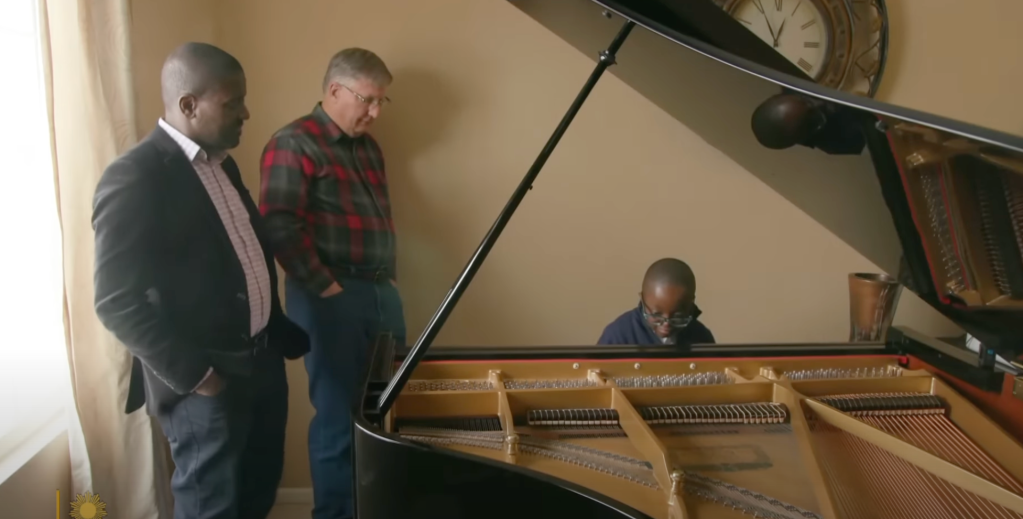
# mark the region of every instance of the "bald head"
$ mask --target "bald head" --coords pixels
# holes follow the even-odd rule
[[[190,42],[180,46],[171,53],[164,62],[161,75],[162,98],[166,109],[177,109],[178,102],[181,97],[189,94],[199,97],[206,93],[220,81],[230,75],[244,73],[241,65],[235,58],[218,47],[204,43]]]
[[[175,49],[165,60],[161,74],[161,87],[165,113],[165,120],[209,152],[226,150],[235,147],[239,142],[242,124],[249,117],[244,102],[246,91],[244,72],[238,60],[218,47],[206,43],[189,42]]]
[[[696,289],[695,275],[689,266],[684,262],[680,260],[672,258],[664,258],[653,263],[646,272],[643,282],[643,288],[645,291],[649,287],[672,285],[684,288],[690,293],[694,294]]]

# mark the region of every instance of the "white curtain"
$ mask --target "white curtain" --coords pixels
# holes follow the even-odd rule
[[[170,519],[169,472],[164,440],[154,421],[141,410],[129,415],[123,413],[131,366],[129,353],[103,327],[94,313],[92,280],[94,257],[91,205],[93,191],[106,166],[137,141],[134,123],[134,106],[130,51],[130,0],[38,0],[40,5],[52,145],[64,248],[65,318],[74,401],[70,431],[74,493],[96,493],[107,505],[108,516],[126,519]]]

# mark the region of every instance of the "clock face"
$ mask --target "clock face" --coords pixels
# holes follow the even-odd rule
[[[819,80],[827,67],[831,51],[830,20],[813,0],[738,0],[733,6],[731,13],[734,18],[742,23],[751,31],[815,80]]]
[[[853,56],[853,36],[854,22],[849,0],[714,0],[714,2],[781,55],[803,70],[809,78],[822,85],[834,88],[844,88]],[[884,0],[853,0],[852,4],[865,1],[873,4]]]

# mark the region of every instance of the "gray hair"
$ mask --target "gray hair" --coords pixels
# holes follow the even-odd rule
[[[331,82],[347,80],[367,79],[379,86],[388,86],[393,78],[382,59],[371,51],[365,49],[353,47],[338,51],[331,59],[327,71],[324,77],[322,88],[326,92]]]

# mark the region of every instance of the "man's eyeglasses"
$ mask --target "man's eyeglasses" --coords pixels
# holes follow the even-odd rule
[[[365,104],[372,106],[376,106],[381,107],[386,104],[390,102],[390,99],[386,96],[380,99],[363,96],[346,85],[338,83],[341,86],[353,94],[360,103]]]
[[[693,318],[692,314],[687,315],[677,312],[669,316],[664,316],[652,313],[641,299],[639,304],[643,317],[654,327],[660,326],[666,323],[673,328],[683,328],[689,324]]]

